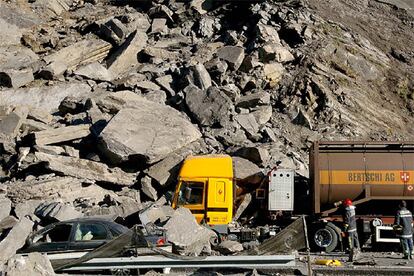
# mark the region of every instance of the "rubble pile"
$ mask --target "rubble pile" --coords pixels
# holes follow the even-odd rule
[[[0,230],[5,238],[0,243],[0,261],[5,262],[13,255],[33,228],[33,221],[56,221],[83,216],[102,215],[126,218],[160,200],[166,204],[181,161],[190,154],[227,153],[235,157],[236,171],[245,179],[279,164],[283,167],[295,169],[307,177],[307,150],[313,141],[320,139],[408,139],[413,137],[413,129],[409,127],[414,120],[413,68],[414,54],[399,44],[390,49],[352,28],[324,17],[317,0],[267,1],[263,3],[227,3],[198,0],[185,1],[37,1],[9,1],[0,3],[0,187]],[[393,13],[393,19],[412,20],[404,11],[394,11],[384,3],[377,8]],[[222,252],[240,252],[240,244],[230,243]],[[179,214],[169,212],[170,221],[179,220]],[[203,248],[198,245],[187,245],[199,253]]]

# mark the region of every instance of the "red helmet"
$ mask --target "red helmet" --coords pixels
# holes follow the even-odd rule
[[[352,203],[351,199],[348,198],[344,200],[343,203],[344,206],[351,206],[352,204]]]

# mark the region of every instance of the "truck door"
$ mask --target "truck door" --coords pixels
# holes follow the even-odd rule
[[[205,218],[206,208],[205,210],[206,187],[207,179],[193,179],[195,180],[188,181],[184,180],[180,181],[178,188],[178,195],[176,201],[173,205],[173,209],[177,207],[182,206],[191,210],[197,221],[199,223]]]
[[[209,178],[208,184],[207,203],[207,213],[206,220],[207,224],[214,225],[227,224],[231,222],[233,213],[233,193],[232,180],[228,179],[218,178]]]
[[[269,211],[281,211],[279,210],[288,211],[292,211],[294,202],[294,170],[282,169],[278,169],[271,172],[269,184],[269,196],[268,201]]]

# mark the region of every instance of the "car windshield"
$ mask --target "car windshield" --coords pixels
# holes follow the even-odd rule
[[[178,205],[184,205],[203,204],[204,184],[203,182],[192,182],[182,181],[181,183],[178,200]]]
[[[76,227],[75,237],[75,241],[79,241],[98,240],[106,240],[108,237],[108,233],[106,229],[103,225],[99,224],[85,223],[78,223]]]
[[[65,242],[69,240],[70,234],[72,229],[72,225],[70,224],[60,224],[56,225],[50,229],[45,231],[46,232],[41,233],[33,238],[33,242],[35,243],[42,242]]]

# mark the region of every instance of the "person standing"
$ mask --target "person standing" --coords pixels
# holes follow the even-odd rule
[[[351,261],[359,255],[360,247],[359,241],[356,224],[356,210],[355,212],[356,207],[354,206],[353,205],[351,200],[346,198],[343,202],[343,214],[344,230],[347,235],[348,240],[349,252],[349,261]]]
[[[413,259],[412,253],[413,251],[413,226],[412,228],[413,218],[412,214],[407,208],[407,204],[405,201],[401,201],[399,205],[399,209],[396,215],[394,224],[400,228],[396,235],[400,240],[404,256],[403,259]]]

